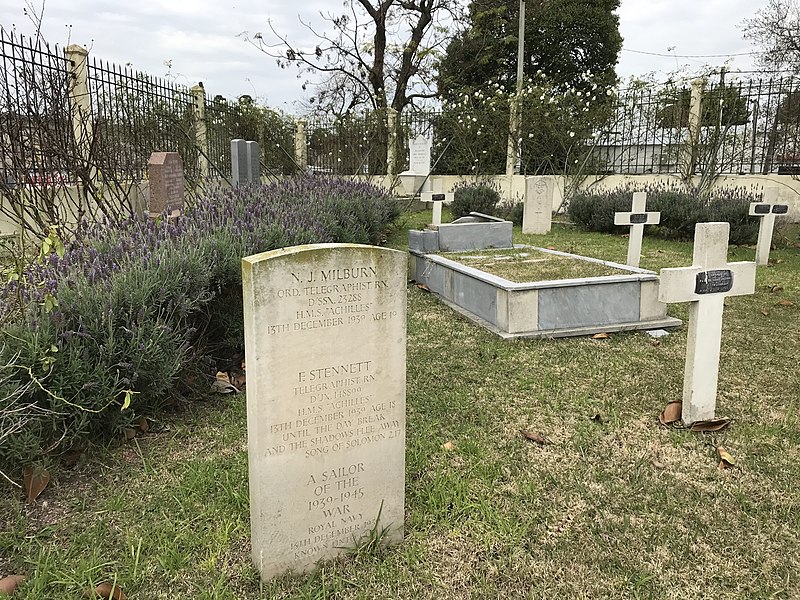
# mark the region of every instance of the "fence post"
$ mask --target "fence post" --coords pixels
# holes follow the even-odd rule
[[[691,93],[688,120],[688,127],[689,133],[683,166],[684,172],[684,178],[688,180],[695,172],[698,153],[698,148],[701,122],[703,94],[706,82],[704,78],[697,78],[692,81],[691,86]]]
[[[387,144],[387,174],[390,180],[393,179],[397,171],[397,130],[398,112],[393,108],[388,108],[387,113],[387,125],[388,129]]]
[[[306,133],[307,120],[303,119],[299,119],[296,123],[295,138],[295,161],[298,168],[302,171],[306,171],[308,166],[307,136]]]
[[[200,176],[204,178],[208,177],[210,172],[208,159],[209,151],[205,108],[206,102],[206,94],[201,82],[191,88],[194,99],[196,149],[198,154],[198,164]]]
[[[91,101],[88,84],[88,50],[80,45],[73,44],[66,47],[64,52],[67,59],[70,77],[69,94],[73,132],[79,155],[84,161],[89,161],[92,142],[93,131],[91,115]],[[94,170],[92,170],[92,179],[94,179]]]

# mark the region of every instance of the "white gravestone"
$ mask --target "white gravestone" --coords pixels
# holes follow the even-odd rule
[[[420,135],[410,141],[409,146],[409,170],[413,173],[419,175],[429,175],[431,170],[431,157],[432,139]]]
[[[754,216],[761,217],[756,252],[756,264],[763,266],[768,264],[769,256],[773,234],[774,224],[776,216],[785,216],[788,212],[788,205],[784,204],[777,204],[777,189],[773,188],[769,188],[764,193],[763,202],[750,203],[749,215]]]
[[[659,301],[667,303],[690,302],[690,309],[683,391],[682,419],[685,425],[714,418],[717,392],[724,299],[729,296],[754,294],[756,266],[754,262],[727,263],[727,251],[730,224],[726,223],[698,223],[695,230],[693,264],[689,267],[662,269],[660,273]]]
[[[248,371],[247,414],[252,546],[253,561],[265,581],[288,570],[303,572],[312,569],[317,561],[333,558],[362,539],[377,524],[377,531],[387,528],[386,544],[403,540],[404,494],[406,333],[406,254],[395,250],[351,244],[317,244],[282,249],[243,258],[243,279],[246,359]]]
[[[630,226],[628,251],[626,264],[635,267],[639,267],[642,241],[644,225],[657,224],[660,222],[660,212],[645,212],[647,194],[644,192],[634,192],[633,196],[631,212],[616,212],[614,221],[615,225],[626,225]]]
[[[257,184],[261,182],[260,159],[260,148],[258,143],[254,141],[247,141],[246,146],[248,170],[247,174],[249,183],[253,183]]]
[[[248,183],[249,177],[250,166],[247,153],[247,142],[242,139],[233,139],[231,142],[232,186],[236,187],[242,184]]]
[[[448,192],[444,193],[438,192],[420,192],[420,199],[422,203],[432,203],[432,225],[441,225],[441,220],[442,208],[444,203],[452,203],[454,199],[454,192]]]
[[[525,178],[525,193],[522,232],[526,234],[546,234],[550,232],[552,224],[553,199],[555,192],[555,182],[552,177],[540,176],[534,176]]]

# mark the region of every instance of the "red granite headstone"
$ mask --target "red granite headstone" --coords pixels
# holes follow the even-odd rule
[[[185,184],[182,159],[177,152],[152,152],[148,162],[148,172],[150,183],[150,197],[149,212],[152,217],[159,216],[165,212],[172,217],[179,216],[184,204],[184,188]]]

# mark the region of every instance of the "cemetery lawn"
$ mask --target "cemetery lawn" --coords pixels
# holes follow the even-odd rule
[[[630,275],[631,272],[616,268],[603,263],[591,262],[543,252],[534,248],[515,248],[498,250],[485,250],[466,252],[442,253],[441,256],[511,281],[520,283],[564,279],[568,279],[617,275]]]
[[[26,505],[20,492],[6,484],[0,490],[0,577],[15,572],[29,577],[13,599],[80,598],[83,590],[102,581],[117,581],[130,599],[385,598],[800,598],[800,398],[800,248],[773,250],[774,266],[758,269],[756,295],[728,299],[725,307],[717,413],[733,419],[729,430],[703,435],[660,425],[657,415],[669,401],[680,399],[687,326],[657,340],[642,332],[612,334],[608,339],[502,340],[461,317],[414,284],[408,287],[408,361],[405,541],[394,549],[354,551],[305,576],[288,575],[263,586],[250,562],[245,396],[200,397],[152,424],[149,433],[81,459],[72,469],[62,468],[34,505]],[[515,241],[624,262],[628,239],[557,226],[549,236],[524,236],[515,230]],[[644,237],[642,268],[690,265],[692,245]],[[728,260],[753,260],[753,247],[731,247]],[[725,447],[737,464],[720,469],[717,447]],[[409,217],[405,228],[429,221],[430,212]],[[687,304],[670,306],[670,314],[686,320]],[[526,439],[519,431],[541,434],[545,445]],[[403,248],[404,230],[389,241]]]

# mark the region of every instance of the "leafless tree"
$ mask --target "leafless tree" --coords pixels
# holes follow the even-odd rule
[[[297,66],[302,74],[316,74],[314,104],[327,112],[343,114],[357,108],[385,109],[390,107],[400,112],[408,106],[436,95],[433,85],[436,59],[448,41],[448,26],[460,13],[460,0],[345,0],[345,14],[319,13],[326,23],[325,30],[319,30],[309,22],[301,19],[303,25],[315,40],[314,48],[305,49],[274,29],[272,22],[268,23],[269,34],[243,32],[242,37],[269,56],[276,58],[281,67]]]
[[[796,73],[800,72],[800,2],[796,0],[768,0],[766,6],[756,12],[754,16],[741,22],[744,37],[752,41],[760,47],[762,52],[759,58],[761,66],[769,69],[782,70],[788,69]]]

